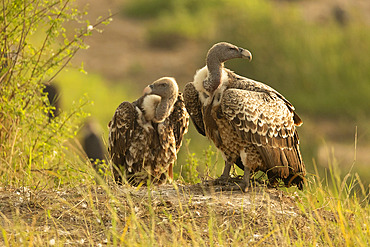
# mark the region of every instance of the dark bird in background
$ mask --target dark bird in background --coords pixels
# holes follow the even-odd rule
[[[222,176],[215,181],[219,183],[227,182],[230,178],[230,170],[234,163],[244,170],[243,178],[238,185],[244,191],[250,186],[250,171],[262,171],[266,173],[271,183],[275,184],[281,178],[287,187],[295,183],[301,190],[306,172],[299,148],[299,138],[295,127],[302,124],[300,117],[295,113],[293,105],[278,92],[272,88],[262,83],[238,75],[223,66],[225,61],[235,58],[252,59],[251,53],[247,50],[225,42],[221,42],[214,45],[207,53],[206,66],[196,72],[193,82],[187,82],[184,93],[185,105],[195,126],[199,133],[209,138],[221,152],[225,162],[225,166]]]
[[[182,94],[178,92],[178,86],[174,78],[168,77],[163,77],[149,85],[144,90],[144,95],[132,103],[128,102],[121,103],[116,110],[112,119],[108,124],[109,130],[109,153],[115,166],[113,170],[115,179],[118,183],[122,183],[122,176],[133,185],[137,185],[141,183],[145,184],[148,179],[155,183],[161,184],[165,182],[167,178],[173,179],[173,165],[176,159],[184,134],[188,131],[189,117],[186,110]]]
[[[340,6],[339,5],[335,5],[332,9],[332,14],[334,18],[335,21],[341,26],[346,26],[348,24],[349,20],[349,16],[346,10]]]
[[[50,83],[44,83],[43,93],[47,95],[48,100],[50,104],[53,108],[48,113],[49,121],[54,118],[58,116],[59,116],[61,110],[60,105],[60,92],[59,88],[55,85]]]
[[[82,138],[81,143],[84,150],[88,159],[89,159],[95,168],[100,164],[104,162],[106,162],[105,151],[106,150],[102,140],[102,135],[99,130],[100,129],[97,122],[93,119],[91,118],[86,120],[84,125],[81,130],[82,134]]]
[[[87,157],[95,167],[100,163],[106,160],[104,149],[105,151],[104,145],[102,141],[101,136],[98,129],[97,124],[94,119],[87,119],[82,129],[82,138],[81,143]],[[53,108],[48,112],[49,122],[60,114],[61,110],[60,103],[60,90],[56,85],[48,83],[44,83],[43,93],[47,95],[48,100],[50,104]]]

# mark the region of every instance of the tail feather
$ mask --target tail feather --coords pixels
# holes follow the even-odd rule
[[[304,177],[306,173],[305,168],[299,149],[298,144],[294,147],[289,149],[287,148],[283,149],[264,146],[257,147],[264,161],[266,170],[263,172],[266,172],[269,179],[272,184],[276,183],[278,179],[283,179],[285,186],[297,185],[299,189],[303,188]]]

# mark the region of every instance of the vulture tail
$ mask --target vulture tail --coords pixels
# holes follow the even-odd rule
[[[296,184],[299,189],[303,189],[304,177],[306,173],[304,164],[300,153],[297,145],[289,149],[287,148],[283,149],[279,148],[275,148],[267,146],[261,146],[257,147],[264,161],[266,169],[265,171],[268,177],[271,184],[276,185],[279,179],[283,180],[285,186],[289,187]]]

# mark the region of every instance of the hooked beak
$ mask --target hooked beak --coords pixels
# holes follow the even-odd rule
[[[146,95],[150,94],[152,91],[153,86],[152,85],[148,85],[150,86],[145,87],[143,91],[143,94]]]
[[[240,54],[241,54],[243,59],[248,59],[250,61],[252,60],[252,56],[251,52],[245,49],[239,47]]]

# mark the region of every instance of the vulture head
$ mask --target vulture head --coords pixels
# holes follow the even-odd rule
[[[210,48],[208,52],[206,61],[209,73],[209,80],[205,81],[204,87],[208,92],[212,93],[218,88],[221,83],[221,76],[223,65],[223,63],[231,59],[238,58],[247,59],[250,61],[252,58],[252,54],[248,50],[236,46],[226,42],[221,42],[214,45]]]
[[[175,79],[171,77],[162,77],[145,88],[143,92],[145,97],[144,99],[143,106],[146,112],[146,119],[151,120],[157,123],[162,122],[171,114],[173,106],[178,96],[178,86]]]

